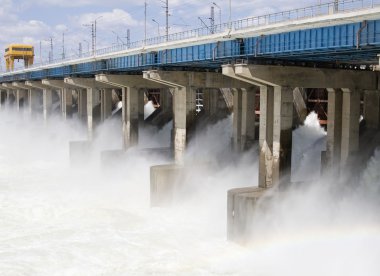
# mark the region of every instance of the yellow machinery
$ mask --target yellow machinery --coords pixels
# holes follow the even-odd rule
[[[23,59],[24,61],[25,68],[26,68],[32,65],[34,60],[34,47],[30,45],[22,44],[10,44],[5,50],[5,55],[4,55],[6,63],[6,70],[9,71],[13,71],[14,69],[14,61],[17,60]]]

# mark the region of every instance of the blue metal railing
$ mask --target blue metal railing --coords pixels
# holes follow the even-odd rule
[[[215,34],[219,34],[231,31],[242,30],[247,28],[251,28],[286,22],[297,20],[308,19],[326,15],[356,11],[373,8],[380,5],[380,0],[345,0],[341,1],[337,1],[291,10],[264,15],[247,18],[234,21],[227,23],[219,24],[212,27],[204,27],[171,34],[167,36],[160,36],[134,42],[129,44],[117,45],[96,50],[95,52],[87,52],[78,57],[78,55],[68,56],[64,59],[56,59],[49,62],[35,64],[28,68],[36,68],[47,65],[53,65],[61,66],[63,62],[78,60],[79,64],[82,58],[85,63],[87,58],[96,57],[128,50],[141,48],[147,46],[152,46],[170,42],[178,42],[194,38],[209,36]],[[13,72],[18,73],[26,68],[16,68]]]

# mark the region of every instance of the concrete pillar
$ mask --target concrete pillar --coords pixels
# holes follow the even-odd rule
[[[87,90],[85,89],[78,89],[78,115],[80,120],[84,122],[88,121],[87,120]]]
[[[28,95],[29,101],[28,99],[29,107],[29,113],[33,116],[39,105],[39,93],[41,92],[36,89],[29,89],[28,91]]]
[[[20,111],[21,107],[21,103],[23,106],[24,107],[26,103],[26,100],[27,90],[21,89],[17,89],[16,92],[16,107],[17,111]]]
[[[102,122],[112,115],[112,89],[102,89],[101,92],[101,120]]]
[[[273,110],[274,106],[274,88],[269,86],[260,86],[260,122],[259,143],[260,149],[259,172],[259,187],[263,188],[267,188],[272,186],[272,171],[273,149],[273,119],[274,114]]]
[[[2,90],[0,90],[0,109],[4,109],[3,108],[5,104],[7,95],[6,91]]]
[[[174,158],[176,163],[182,163],[185,151],[187,140],[188,142],[189,129],[193,124],[195,120],[196,112],[196,89],[193,87],[186,86],[188,87],[178,87],[174,89],[174,97],[173,101],[174,105]]]
[[[9,89],[7,89],[6,92],[5,104],[9,106],[13,106],[15,101],[15,97],[14,93],[15,94],[13,90]]]
[[[343,98],[341,89],[336,89],[328,88],[328,113],[327,136],[327,140],[326,167],[333,170],[334,174],[339,174],[339,166],[341,159],[341,150],[342,128],[342,100]]]
[[[380,91],[378,90],[366,90],[364,93],[364,120],[365,118],[367,128],[374,129],[380,129]]]
[[[343,93],[342,112],[342,132],[341,155],[341,167],[345,167],[348,165],[349,157],[357,153],[359,149],[359,130],[360,108],[360,91],[352,89],[342,89]]]
[[[276,184],[282,180],[286,184],[290,183],[291,156],[292,148],[292,138],[293,116],[293,89],[289,87],[284,87],[276,86],[274,89],[274,103],[273,138],[273,183]]]
[[[62,116],[64,119],[72,117],[73,112],[72,108],[73,102],[73,91],[77,88],[76,86],[65,83],[64,80],[57,80],[43,79],[42,81],[42,85],[46,87],[48,87],[59,90],[61,95],[60,99]]]
[[[255,138],[255,88],[250,88],[248,89],[234,89],[234,112],[233,129],[234,127],[233,136],[234,146],[235,150],[240,151],[244,151],[249,149],[253,145]]]
[[[122,112],[123,128],[123,147],[125,150],[138,144],[138,137],[139,115],[139,109],[143,109],[143,106],[139,106],[139,89],[135,87],[127,87],[122,89],[122,96],[123,108]]]
[[[87,88],[87,121],[88,135],[89,141],[92,141],[93,137],[93,131],[95,123],[94,122],[94,107],[98,104],[99,100],[100,91],[98,89],[94,88]]]
[[[47,120],[50,115],[51,115],[52,109],[52,105],[53,101],[52,96],[53,91],[50,89],[43,89],[43,112],[44,120]]]
[[[73,99],[72,89],[70,88],[63,88],[61,89],[62,93],[61,104],[62,115],[64,119],[67,119],[72,117],[73,111],[72,109]]]

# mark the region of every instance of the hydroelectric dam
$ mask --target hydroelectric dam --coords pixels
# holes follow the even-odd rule
[[[0,74],[0,210],[0,221],[6,222],[0,236],[0,260],[5,257],[0,269],[2,275],[64,275],[121,275],[257,275],[378,275],[379,239],[380,151],[380,0],[344,0],[233,21],[91,51],[75,58],[69,57],[9,70]],[[357,248],[358,272],[354,268],[353,248]],[[323,254],[321,268],[309,271]],[[306,261],[296,269],[297,260]]]

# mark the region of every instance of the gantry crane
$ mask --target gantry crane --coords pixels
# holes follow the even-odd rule
[[[20,44],[9,44],[5,50],[5,54],[4,56],[6,63],[6,70],[9,71],[13,71],[14,69],[14,61],[17,60],[23,59],[24,61],[25,68],[26,68],[32,65],[34,60],[34,48],[32,45]]]

